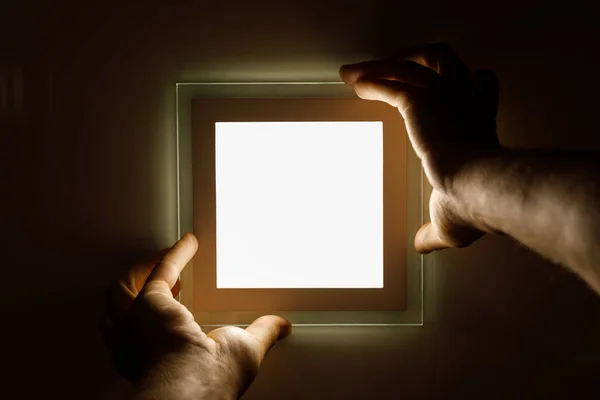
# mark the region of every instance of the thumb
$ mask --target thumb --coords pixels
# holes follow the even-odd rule
[[[420,228],[415,237],[414,244],[415,248],[417,252],[423,254],[427,254],[437,250],[445,249],[451,247],[440,239],[430,222],[427,222]]]
[[[271,347],[272,347],[280,340],[288,336],[292,330],[292,326],[289,321],[281,317],[273,315],[267,315],[257,319],[246,328],[246,332],[256,339],[260,345],[261,355],[260,363],[264,357]]]

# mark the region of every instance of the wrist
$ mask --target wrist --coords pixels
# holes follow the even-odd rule
[[[141,400],[161,398],[167,399],[190,400],[208,399],[227,400],[238,398],[237,392],[226,370],[215,366],[215,364],[206,362],[206,350],[191,348],[166,355],[148,369],[143,378],[136,384],[134,400]]]
[[[458,217],[476,229],[486,233],[503,234],[502,223],[496,217],[494,210],[497,206],[498,198],[508,192],[515,194],[511,178],[514,167],[512,151],[507,149],[498,149],[497,151],[481,154],[470,159],[461,165],[449,181],[447,188],[447,194],[454,204]]]

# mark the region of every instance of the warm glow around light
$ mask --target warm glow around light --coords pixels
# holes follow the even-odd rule
[[[383,288],[383,122],[216,122],[216,232],[217,288]]]

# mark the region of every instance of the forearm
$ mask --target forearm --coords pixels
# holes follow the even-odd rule
[[[549,259],[567,266],[582,277],[596,292],[600,293],[600,171],[600,155],[590,154],[532,154],[507,151],[500,155],[481,159],[466,166],[456,175],[451,190],[459,209],[465,210],[464,218],[472,222],[479,229],[487,233],[500,232],[510,236]]]

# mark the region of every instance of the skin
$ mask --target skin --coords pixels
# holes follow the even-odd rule
[[[578,152],[543,153],[515,151],[501,147],[497,138],[495,121],[498,101],[498,82],[490,71],[470,72],[448,45],[437,44],[404,49],[390,59],[366,62],[342,67],[340,74],[345,83],[353,85],[359,97],[369,100],[383,101],[397,108],[404,119],[410,140],[423,165],[426,175],[434,190],[430,199],[431,222],[424,225],[415,236],[415,249],[422,253],[452,247],[465,247],[488,232],[508,235],[547,258],[569,268],[583,278],[596,293],[600,293],[600,207],[600,164],[598,154]]]
[[[120,374],[135,383],[135,399],[238,399],[253,380],[266,354],[273,345],[291,332],[291,324],[279,316],[262,316],[245,329],[230,326],[217,329],[205,334],[187,309],[174,298],[178,291],[178,275],[196,252],[199,243],[193,234],[186,234],[172,248],[164,250],[154,259],[143,262],[131,268],[107,293],[108,315],[102,324],[101,330],[111,353],[113,363]]]
[[[450,47],[441,44],[405,48],[388,59],[343,66],[339,74],[346,83],[353,86],[358,96],[367,100],[383,101],[397,108],[406,125],[410,141],[420,159],[433,190],[429,205],[431,218],[415,235],[415,248],[420,254],[451,247],[466,247],[487,233],[509,235],[544,256],[569,268],[586,281],[593,290],[600,294],[599,203],[600,164],[594,154],[572,153],[548,154],[512,151],[501,146],[496,133],[496,116],[498,101],[498,81],[490,71],[470,72]],[[198,242],[192,234],[187,234],[170,249],[164,250],[156,258],[132,267],[108,292],[108,315],[101,328],[116,368],[125,377],[135,382],[135,399],[238,399],[252,382],[268,350],[291,332],[291,323],[277,316],[262,316],[246,329],[226,327],[205,334],[187,309],[173,298],[178,290],[178,275],[197,250]]]

